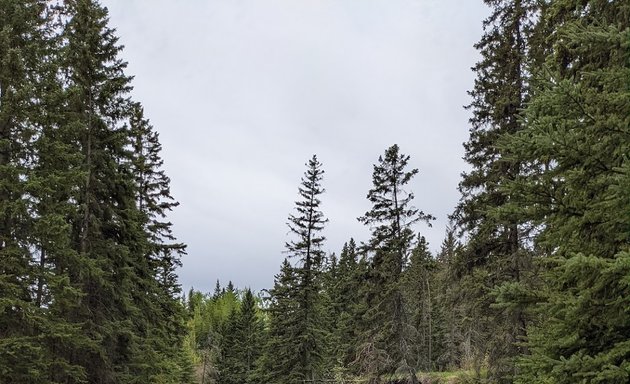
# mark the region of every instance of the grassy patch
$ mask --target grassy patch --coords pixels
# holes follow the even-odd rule
[[[464,384],[473,382],[475,375],[474,371],[462,370],[457,371],[429,372],[417,372],[418,381],[422,384]],[[400,374],[382,377],[382,382],[387,383],[407,383],[408,376]]]

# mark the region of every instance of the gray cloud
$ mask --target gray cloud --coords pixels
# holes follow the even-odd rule
[[[297,196],[297,187],[307,159],[315,152],[324,164],[326,190],[322,209],[331,221],[326,230],[328,251],[337,251],[350,236],[364,241],[369,233],[355,219],[370,208],[365,196],[371,185],[372,165],[387,146],[397,142],[421,173],[412,184],[418,207],[439,217],[432,228],[418,227],[437,251],[448,219],[459,197],[455,187],[464,168],[462,142],[466,140],[468,113],[462,109],[474,77],[470,69],[478,57],[472,46],[481,34],[481,21],[487,12],[481,1],[441,0],[203,0],[177,1],[102,0],[110,11],[111,21],[126,48],[122,56],[129,61],[129,73],[135,75],[133,96],[144,104],[148,116],[161,135],[167,171],[172,180],[173,194],[182,204],[171,216],[178,237],[190,246],[179,276],[183,286],[211,291],[217,278],[257,289],[269,287],[283,257],[283,244],[288,240],[285,222]]]

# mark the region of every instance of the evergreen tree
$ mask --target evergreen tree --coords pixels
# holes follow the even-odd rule
[[[83,329],[92,339],[78,351],[68,351],[72,361],[84,367],[89,382],[108,383],[131,381],[133,375],[128,364],[133,361],[139,344],[132,319],[141,320],[145,319],[134,303],[134,252],[143,252],[142,230],[136,205],[127,149],[127,133],[123,124],[128,112],[127,95],[130,89],[130,78],[124,74],[125,63],[118,58],[121,48],[117,45],[113,30],[107,26],[107,11],[90,0],[67,1],[63,7],[68,19],[62,35],[66,42],[62,52],[62,64],[66,73],[67,115],[66,124],[78,145],[81,162],[82,179],[80,187],[70,199],[76,201],[78,209],[72,220],[75,249],[78,253],[77,262],[70,269],[71,282],[85,293],[84,298],[64,311],[71,321],[84,323]]]
[[[239,344],[238,324],[239,320],[239,316],[238,309],[233,308],[223,329],[220,357],[218,363],[219,368],[218,383],[223,384],[235,384],[242,383],[243,378],[242,371],[243,362],[240,360],[241,356],[238,350]]]
[[[223,340],[219,382],[223,384],[238,384],[263,383],[258,377],[257,363],[260,357],[263,337],[263,324],[258,313],[258,306],[251,290],[247,289],[244,293],[242,303],[238,311],[234,310],[228,319]]]
[[[258,304],[250,289],[247,289],[244,295],[240,313],[239,326],[239,332],[241,336],[239,348],[241,352],[243,365],[243,378],[242,383],[249,384],[263,383],[258,376],[256,369],[262,350],[262,343],[264,339],[264,330],[262,320],[260,317]]]
[[[508,1],[486,0],[486,4],[492,8],[492,13],[484,22],[484,35],[475,47],[481,52],[481,61],[473,68],[478,75],[471,93],[472,101],[468,107],[472,112],[470,138],[465,144],[465,160],[472,166],[472,170],[463,174],[459,187],[462,197],[453,217],[461,231],[468,235],[468,242],[464,250],[466,260],[462,274],[472,292],[477,292],[477,298],[470,296],[470,316],[478,319],[470,331],[476,335],[473,345],[480,360],[489,357],[490,376],[508,379],[514,372],[514,365],[509,359],[523,352],[517,344],[525,335],[526,317],[522,304],[492,309],[494,300],[488,292],[506,282],[515,283],[525,287],[529,284],[531,267],[531,252],[527,249],[526,240],[531,225],[517,216],[500,209],[512,199],[503,186],[527,172],[529,164],[516,160],[497,145],[499,139],[522,129],[520,113],[528,97],[528,62],[536,60],[531,43],[532,26],[541,2],[526,0],[512,0]]]
[[[0,4],[0,290],[0,382],[60,383],[187,382],[191,379],[189,362],[182,352],[183,306],[174,296],[180,292],[174,274],[183,246],[174,243],[169,224],[160,220],[175,204],[168,193],[168,180],[162,171],[157,136],[142,115],[141,106],[129,104],[130,78],[124,74],[125,63],[118,58],[121,49],[112,29],[107,26],[107,11],[91,0],[71,0],[61,3],[32,1],[5,1]]]
[[[546,289],[537,292],[539,324],[531,327],[528,340],[531,355],[523,358],[520,365],[523,370],[516,382],[593,383],[623,383],[629,380],[630,332],[626,298],[630,293],[627,282],[630,262],[627,214],[630,210],[628,195],[628,158],[630,138],[628,130],[628,112],[630,105],[630,38],[630,5],[626,2],[562,0],[550,4],[542,19],[548,30],[547,42],[551,48],[543,66],[537,69],[532,98],[525,111],[526,129],[507,138],[503,144],[513,154],[515,161],[528,162],[537,165],[536,171],[514,181],[508,186],[515,199],[509,209],[541,224],[542,230],[536,235],[536,243],[545,253],[550,270],[545,279]]]
[[[236,292],[236,291],[233,284],[231,280],[229,280],[227,285],[226,288],[226,292],[231,294],[235,294]]]
[[[113,30],[108,26],[107,11],[93,0],[66,1],[61,8],[64,16],[62,33],[63,45],[60,53],[65,95],[65,105],[60,129],[68,143],[73,143],[75,166],[81,172],[67,199],[78,207],[77,211],[68,213],[68,220],[72,225],[72,246],[77,255],[66,267],[71,285],[84,293],[82,298],[59,309],[66,321],[82,324],[83,331],[91,339],[74,350],[67,350],[59,354],[85,369],[88,381],[103,383],[145,381],[176,382],[190,374],[182,371],[176,362],[181,360],[183,308],[174,296],[180,292],[173,272],[183,245],[166,243],[173,240],[169,223],[160,222],[160,218],[174,206],[168,190],[168,180],[160,170],[159,141],[142,115],[141,106],[129,102],[130,78],[123,73],[126,65],[119,57],[121,49]]]
[[[405,191],[406,184],[418,173],[418,169],[406,170],[410,156],[399,153],[399,146],[393,145],[385,151],[385,157],[381,156],[373,171],[373,187],[368,193],[367,198],[373,205],[372,209],[359,218],[360,222],[370,226],[372,234],[365,248],[373,254],[369,274],[369,288],[366,299],[367,306],[366,321],[370,326],[365,335],[360,350],[370,354],[358,357],[368,361],[373,370],[372,374],[379,374],[394,370],[399,370],[408,374],[413,383],[418,383],[412,362],[412,349],[411,342],[413,331],[404,310],[401,286],[403,272],[414,244],[414,237],[412,226],[419,221],[430,223],[433,217],[424,213],[411,205],[414,195]]]
[[[162,147],[159,141],[159,136],[144,116],[143,108],[138,102],[132,105],[129,134],[133,153],[133,171],[135,182],[137,207],[145,216],[144,228],[150,243],[150,247],[148,256],[155,279],[161,288],[171,300],[181,292],[174,272],[176,268],[181,266],[181,257],[185,252],[185,244],[177,243],[172,231],[172,223],[163,220],[171,210],[179,205],[170,194],[170,180],[162,169],[164,161],[160,158]]]
[[[320,294],[321,286],[321,276],[324,265],[324,252],[321,248],[326,238],[320,234],[327,220],[320,209],[321,202],[320,195],[325,192],[321,185],[324,172],[321,168],[321,164],[314,155],[307,164],[307,168],[298,190],[301,200],[296,202],[296,214],[291,214],[287,224],[291,233],[297,238],[286,243],[286,251],[290,256],[298,260],[298,266],[295,271],[298,278],[298,283],[295,293],[299,303],[298,322],[297,332],[294,336],[298,342],[300,349],[299,354],[300,358],[298,366],[293,367],[302,379],[313,380],[321,376],[322,365],[325,337],[325,324],[322,311]]]
[[[29,97],[35,87],[29,73],[41,58],[41,51],[26,36],[42,37],[38,30],[43,22],[38,2],[34,1],[18,3],[13,1],[2,1],[0,10],[0,205],[0,295],[2,299],[0,310],[0,377],[7,381],[27,381],[29,369],[39,370],[38,363],[42,358],[37,350],[36,341],[29,333],[38,320],[33,315],[34,304],[31,299],[30,288],[35,282],[35,272],[31,265],[27,231],[29,224],[28,203],[25,196],[28,161],[27,143],[35,133],[29,119],[28,112],[33,110]],[[10,356],[15,353],[22,354],[34,367],[30,367]]]
[[[296,336],[300,330],[300,315],[299,299],[296,295],[296,288],[299,283],[299,278],[294,267],[285,259],[281,267],[280,273],[275,276],[274,287],[268,291],[269,306],[267,312],[269,320],[267,341],[259,366],[262,382],[276,384],[291,384],[303,380],[301,373],[294,368],[300,365],[302,347]]]
[[[338,288],[339,288],[338,281],[339,277],[338,270],[338,260],[336,254],[332,253],[327,259],[321,278],[320,303],[322,309],[322,313],[320,319],[320,323],[324,329],[326,335],[323,348],[322,357],[322,372],[326,372],[329,378],[337,366],[336,349],[340,342],[335,331],[337,325],[336,322],[342,309],[338,304],[337,299],[339,295]]]
[[[356,357],[356,347],[359,343],[359,336],[361,297],[360,290],[362,274],[361,267],[358,258],[358,253],[355,241],[351,239],[345,243],[340,254],[339,261],[332,262],[325,276],[325,282],[324,291],[327,298],[327,319],[329,323],[329,346],[328,353],[329,368],[336,375],[342,378],[352,372],[351,367]]]
[[[217,279],[215,286],[215,288],[213,294],[213,299],[217,299],[221,295],[222,291],[219,279]]]
[[[150,364],[154,365],[152,381],[178,380],[180,375],[190,375],[181,371],[176,362],[181,360],[184,331],[184,307],[176,297],[181,292],[174,269],[181,266],[181,257],[185,252],[185,245],[176,242],[171,228],[172,224],[163,220],[168,212],[178,205],[170,195],[170,180],[162,170],[163,162],[160,156],[161,148],[158,135],[145,117],[142,106],[135,102],[131,107],[129,139],[132,158],[131,167],[135,186],[136,206],[140,214],[146,242],[144,253],[134,261],[135,273],[139,278],[137,282],[142,288],[134,292],[134,302],[142,307],[144,318],[149,321],[139,329],[146,341],[142,342],[144,350],[139,363],[146,366],[146,356],[151,355]],[[143,331],[150,328],[151,332]]]
[[[413,351],[410,358],[414,366],[426,371],[433,370],[435,341],[434,328],[435,330],[434,307],[435,295],[433,286],[434,280],[435,262],[428,248],[428,244],[423,236],[419,236],[416,246],[411,254],[409,267],[405,271],[403,277],[403,296],[406,315],[416,335],[411,346]]]
[[[54,167],[50,161],[53,156],[59,161],[68,160],[62,145],[49,145],[59,103],[60,85],[57,78],[57,43],[52,26],[54,13],[44,1],[1,1],[0,6],[0,261],[0,368],[0,382],[18,382],[41,383],[57,382],[76,383],[84,378],[83,370],[62,356],[56,356],[60,345],[75,346],[84,341],[78,324],[64,321],[55,303],[76,301],[80,293],[68,285],[67,271],[59,267],[59,260],[71,255],[65,218],[67,204],[57,204],[56,193],[62,194],[68,187],[68,172],[50,172]]]
[[[438,340],[437,344],[438,348],[435,352],[435,362],[438,370],[449,369],[455,369],[465,366],[466,353],[469,349],[463,332],[465,328],[462,323],[466,320],[467,304],[460,299],[465,293],[460,290],[461,280],[457,274],[463,270],[458,264],[463,256],[459,251],[461,247],[456,237],[454,228],[449,226],[446,231],[446,235],[436,258],[435,287],[435,323],[436,328],[434,332]]]

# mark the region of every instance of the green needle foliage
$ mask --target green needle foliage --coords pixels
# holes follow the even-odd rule
[[[232,384],[244,384],[264,383],[259,379],[257,367],[262,351],[262,345],[264,337],[262,320],[258,311],[258,305],[251,291],[247,289],[243,296],[239,310],[234,309],[228,318],[223,337],[222,352],[220,363],[219,383]]]
[[[170,225],[159,220],[174,205],[168,191],[169,182],[160,169],[159,142],[140,115],[134,122],[132,116],[140,107],[130,102],[131,78],[124,74],[126,63],[119,58],[121,50],[113,30],[108,25],[107,11],[93,0],[73,0],[60,3],[44,1],[3,1],[0,5],[0,309],[0,383],[182,383],[190,379],[190,364],[182,352],[183,312],[177,296],[179,289],[174,272],[183,248],[170,234]],[[134,144],[141,142],[150,155],[146,157]],[[148,185],[143,180],[156,181]]]
[[[537,70],[532,99],[525,111],[527,129],[506,139],[503,145],[510,149],[516,159],[538,165],[537,170],[511,183],[508,188],[519,198],[511,209],[525,217],[542,218],[543,229],[536,239],[546,250],[550,268],[537,310],[541,323],[531,328],[529,340],[531,355],[520,360],[523,371],[517,382],[592,383],[622,383],[630,380],[630,357],[628,303],[629,250],[628,157],[630,150],[629,114],[630,108],[630,5],[626,2],[588,1],[559,1],[551,4],[541,21],[555,30],[546,40],[551,48],[543,66]]]
[[[304,380],[297,368],[301,362],[300,345],[296,336],[301,328],[299,316],[300,311],[297,290],[299,280],[295,268],[285,259],[281,267],[279,274],[275,276],[274,287],[268,291],[269,307],[267,311],[268,317],[268,336],[260,362],[262,383],[289,384]]]
[[[524,352],[518,345],[525,335],[528,320],[525,302],[502,305],[490,293],[503,284],[511,284],[524,290],[533,285],[535,280],[532,264],[534,252],[528,243],[529,233],[534,229],[529,221],[502,208],[514,199],[504,186],[529,171],[530,163],[511,157],[508,149],[498,146],[500,139],[523,129],[522,111],[529,98],[529,67],[536,59],[541,46],[535,41],[534,24],[543,2],[524,0],[513,0],[508,1],[486,0],[486,4],[491,8],[491,15],[483,22],[484,34],[476,46],[482,58],[473,68],[477,74],[473,89],[469,93],[473,100],[467,108],[472,111],[470,137],[464,145],[466,160],[473,168],[464,174],[459,186],[462,197],[452,217],[461,233],[469,237],[463,250],[465,260],[457,277],[464,279],[468,306],[467,316],[477,320],[469,323],[475,367],[479,370],[484,361],[488,361],[491,377],[508,382],[515,371],[512,358]]]
[[[362,337],[362,344],[359,351],[362,369],[373,376],[399,370],[409,375],[412,382],[416,383],[412,337],[416,333],[406,314],[402,290],[402,280],[403,272],[414,244],[414,233],[411,226],[421,220],[429,224],[433,217],[424,213],[411,205],[414,195],[405,189],[410,180],[418,173],[418,169],[406,170],[410,156],[399,153],[398,145],[393,145],[386,150],[384,156],[380,156],[378,163],[374,165],[373,178],[373,187],[368,193],[367,198],[373,205],[372,209],[359,218],[360,222],[371,227],[371,238],[364,248],[372,255],[368,279],[369,286],[366,296],[367,309],[365,313],[366,321],[369,325]]]
[[[325,191],[321,186],[324,172],[322,166],[315,155],[306,164],[307,168],[298,190],[301,200],[296,202],[296,213],[289,216],[288,226],[291,232],[297,239],[286,243],[286,250],[290,257],[297,259],[296,276],[298,280],[295,293],[298,303],[298,311],[295,315],[297,328],[293,336],[299,344],[299,363],[294,369],[302,379],[311,380],[322,377],[323,357],[323,352],[325,348],[325,331],[320,293],[322,284],[322,275],[324,268],[324,252],[322,248],[325,238],[321,233],[327,221],[320,208],[321,204],[320,196]]]

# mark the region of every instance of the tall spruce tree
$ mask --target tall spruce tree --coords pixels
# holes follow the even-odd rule
[[[327,258],[321,277],[320,302],[322,309],[321,323],[324,328],[326,336],[322,356],[322,371],[327,373],[327,377],[332,377],[338,364],[336,358],[336,349],[339,344],[339,340],[335,331],[336,325],[336,321],[342,308],[340,308],[336,299],[339,295],[338,288],[339,273],[338,272],[338,259],[336,254],[332,253]]]
[[[85,377],[82,369],[57,353],[61,346],[76,346],[84,341],[78,325],[63,320],[56,303],[78,300],[78,292],[68,285],[68,273],[58,264],[70,251],[66,220],[67,204],[57,204],[56,194],[68,189],[68,172],[51,172],[51,158],[67,159],[62,144],[48,146],[50,133],[55,126],[60,93],[60,84],[56,76],[58,43],[52,27],[54,13],[46,3],[41,1],[1,1],[0,7],[0,298],[0,382],[50,383],[55,382],[76,383]]]
[[[325,254],[322,248],[325,238],[321,233],[327,221],[320,209],[321,203],[320,197],[325,191],[321,185],[324,171],[315,154],[306,164],[307,168],[298,190],[301,200],[296,201],[296,213],[289,216],[288,226],[291,233],[297,238],[286,243],[286,252],[293,258],[297,260],[296,274],[298,278],[298,284],[296,288],[296,295],[299,304],[298,327],[295,337],[299,344],[299,365],[294,368],[303,380],[312,380],[321,377],[325,334],[325,327],[320,297],[321,283],[321,276],[324,266],[324,261]]]
[[[68,198],[79,207],[69,220],[72,224],[73,248],[77,253],[76,262],[68,267],[71,284],[84,293],[82,299],[64,308],[64,316],[69,321],[83,324],[83,332],[91,338],[77,350],[65,352],[64,356],[85,369],[88,381],[102,383],[145,381],[178,382],[189,374],[180,370],[176,361],[183,359],[179,352],[183,330],[180,315],[182,308],[174,297],[178,289],[173,271],[178,259],[172,248],[182,249],[180,245],[165,244],[164,240],[171,241],[170,224],[156,220],[173,206],[168,193],[168,179],[161,173],[157,138],[144,120],[140,109],[129,101],[130,79],[124,72],[126,63],[120,59],[120,48],[113,29],[108,26],[107,10],[93,0],[74,0],[63,3],[64,24],[61,36],[64,44],[60,52],[66,104],[62,125],[70,142],[75,143],[77,161],[81,176]]]
[[[414,244],[414,233],[411,226],[421,221],[429,224],[433,217],[410,205],[415,195],[405,189],[410,180],[418,173],[418,169],[406,170],[410,156],[399,153],[398,145],[393,145],[386,150],[384,156],[380,156],[378,163],[374,165],[373,178],[373,187],[368,193],[367,198],[374,206],[358,220],[371,228],[372,235],[364,249],[372,254],[369,276],[369,288],[366,299],[368,309],[365,315],[370,328],[366,330],[359,354],[359,360],[366,361],[362,365],[376,375],[397,370],[408,374],[413,383],[418,383],[412,361],[413,355],[411,341],[414,332],[405,313],[401,285],[403,272]]]
[[[61,2],[29,1],[5,1],[0,4],[0,206],[0,294],[0,382],[62,383],[187,382],[191,376],[180,367],[191,366],[181,353],[181,305],[174,296],[179,291],[174,273],[182,245],[174,243],[169,224],[156,220],[174,205],[168,191],[168,180],[160,170],[159,143],[139,110],[137,119],[133,121],[129,102],[130,80],[124,73],[125,63],[119,59],[120,48],[113,30],[108,27],[107,11],[93,0],[70,0]],[[144,142],[141,150],[133,145]]]
[[[41,59],[41,48],[27,37],[41,38],[40,28],[43,23],[39,1],[26,2],[2,1],[0,5],[0,190],[0,294],[2,298],[0,308],[0,375],[7,381],[26,381],[29,370],[34,369],[17,360],[12,354],[23,354],[36,368],[40,358],[35,338],[28,334],[36,322],[30,288],[35,282],[35,272],[32,267],[28,239],[29,215],[27,211],[26,186],[29,158],[27,143],[35,133],[28,113],[33,111],[31,98],[35,85],[29,73],[35,71],[37,64]]]
[[[543,66],[536,70],[533,96],[525,111],[526,129],[507,138],[503,144],[513,154],[515,161],[528,162],[538,165],[538,170],[511,182],[508,189],[516,198],[510,209],[541,224],[542,228],[535,240],[545,250],[550,270],[545,279],[546,289],[538,293],[540,324],[530,328],[528,344],[532,355],[523,357],[520,365],[522,370],[516,382],[591,383],[622,383],[630,381],[630,334],[628,308],[630,265],[628,213],[630,209],[628,194],[630,139],[628,112],[630,108],[630,3],[621,1],[582,1],[564,0],[551,3],[542,20],[552,32],[547,35],[547,42],[551,48]]]
[[[28,81],[27,72],[33,69],[26,66],[32,62],[24,57],[33,54],[25,37],[28,33],[35,35],[38,25],[41,21],[37,2],[26,2],[21,4],[10,1],[2,1],[0,9],[0,110],[0,261],[0,295],[2,299],[0,306],[0,380],[5,381],[27,381],[29,371],[41,369],[40,364],[42,357],[38,351],[36,340],[30,332],[38,320],[33,314],[33,304],[29,290],[34,281],[34,272],[30,264],[30,257],[25,230],[28,224],[24,191],[25,187],[23,179],[26,171],[24,164],[27,158],[24,146],[30,135],[25,106],[29,105],[28,96],[33,85]],[[25,362],[21,362],[17,357],[18,353],[26,356]]]
[[[131,112],[129,136],[133,153],[133,173],[137,191],[136,195],[137,207],[145,217],[144,227],[150,242],[150,253],[146,256],[150,259],[156,280],[160,286],[171,298],[181,292],[174,273],[175,269],[181,265],[181,257],[185,252],[185,244],[177,243],[172,230],[172,223],[165,220],[167,214],[180,204],[174,200],[170,192],[170,180],[163,170],[163,161],[161,157],[162,146],[159,141],[159,136],[145,117],[143,107],[138,103],[134,103]]]
[[[136,254],[133,264],[137,284],[142,288],[134,291],[134,302],[141,307],[147,323],[139,327],[139,332],[145,340],[141,343],[143,350],[138,364],[147,365],[146,356],[151,356],[149,365],[153,365],[150,381],[158,381],[179,380],[179,376],[189,376],[189,372],[182,372],[176,361],[182,360],[184,328],[184,308],[176,297],[181,292],[174,270],[181,265],[181,257],[185,252],[185,245],[177,243],[172,231],[172,224],[164,219],[170,211],[178,205],[170,194],[170,180],[162,169],[161,148],[158,135],[145,117],[143,107],[138,103],[132,103],[130,112],[128,137],[136,204],[143,231],[144,247],[141,254]]]
[[[63,32],[65,43],[62,62],[65,73],[68,111],[67,126],[71,129],[80,150],[82,181],[75,195],[70,197],[77,203],[78,209],[72,221],[75,249],[79,254],[77,262],[70,271],[71,281],[82,290],[85,296],[73,306],[66,309],[66,316],[73,321],[80,322],[91,340],[78,351],[69,352],[72,361],[84,367],[89,382],[100,383],[130,382],[132,376],[128,364],[132,362],[138,344],[132,319],[143,319],[141,312],[134,304],[132,293],[136,287],[133,274],[133,252],[142,251],[143,246],[126,148],[126,131],[123,124],[128,112],[127,95],[130,89],[130,78],[124,74],[125,63],[118,58],[121,48],[117,45],[113,30],[107,26],[107,11],[94,2],[85,0],[67,1],[63,6],[68,19]]]
[[[528,171],[528,164],[516,160],[497,145],[500,138],[523,129],[520,113],[528,97],[528,62],[532,61],[531,30],[540,2],[528,0],[512,0],[508,1],[486,0],[486,4],[492,8],[491,14],[483,23],[485,34],[475,46],[481,54],[481,60],[473,69],[478,74],[471,94],[472,102],[468,107],[472,112],[470,138],[465,144],[465,160],[472,166],[472,170],[463,174],[459,187],[462,197],[453,216],[460,230],[468,236],[465,252],[466,263],[461,271],[470,293],[477,292],[475,298],[469,295],[470,317],[477,317],[478,321],[472,323],[473,346],[479,359],[489,358],[490,376],[508,380],[514,373],[514,364],[510,359],[523,352],[516,344],[525,336],[526,319],[524,306],[514,305],[492,309],[495,299],[488,293],[505,282],[515,282],[522,285],[530,284],[531,254],[525,243],[530,225],[519,216],[500,209],[510,201],[511,195],[504,189],[505,185]]]

